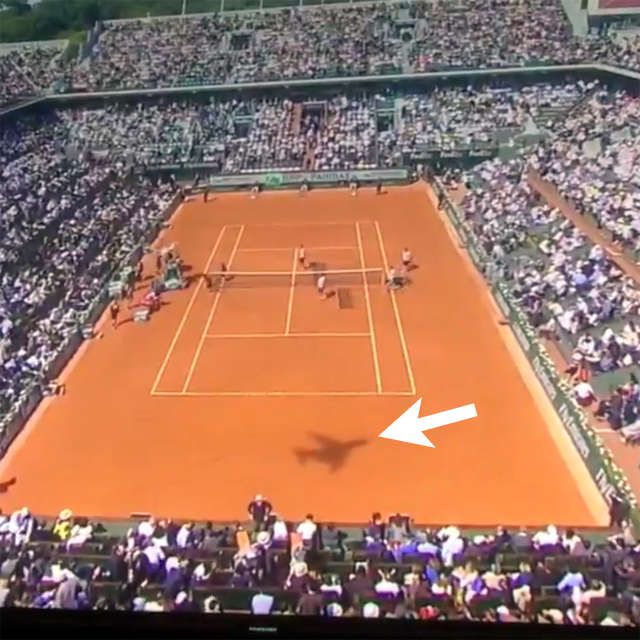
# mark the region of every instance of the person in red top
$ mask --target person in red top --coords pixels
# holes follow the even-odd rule
[[[116,329],[118,324],[118,318],[120,310],[118,301],[115,299],[111,302],[110,309],[110,314],[113,328]]]
[[[577,376],[578,381],[583,382],[589,382],[591,379],[591,370],[588,363],[584,360],[579,363],[578,367]]]

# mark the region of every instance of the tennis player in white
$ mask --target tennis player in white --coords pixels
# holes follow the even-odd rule
[[[325,296],[326,281],[326,277],[324,274],[320,275],[316,283],[317,289],[319,294],[321,298],[324,298]]]
[[[307,265],[306,260],[306,252],[305,248],[303,244],[301,244],[298,250],[298,258],[300,265],[302,269],[305,269]]]

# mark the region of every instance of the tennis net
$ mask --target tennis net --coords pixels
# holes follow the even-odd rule
[[[210,272],[204,276],[208,286],[217,290],[224,288],[243,288],[316,286],[321,274],[326,277],[326,288],[330,289],[338,287],[363,285],[366,281],[367,285],[382,285],[385,281],[385,271],[380,268],[329,270],[281,271],[247,272],[242,271]]]

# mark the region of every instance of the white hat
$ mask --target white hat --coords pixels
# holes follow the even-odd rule
[[[379,608],[377,604],[373,602],[369,602],[364,605],[362,612],[364,618],[374,618],[379,617]]]

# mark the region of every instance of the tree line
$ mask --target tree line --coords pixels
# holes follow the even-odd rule
[[[92,28],[97,20],[102,20],[144,17],[148,15],[168,15],[182,13],[182,0],[44,0],[32,5],[26,0],[0,0],[0,42],[10,42],[67,38],[71,35]],[[212,9],[217,4],[212,2]]]

